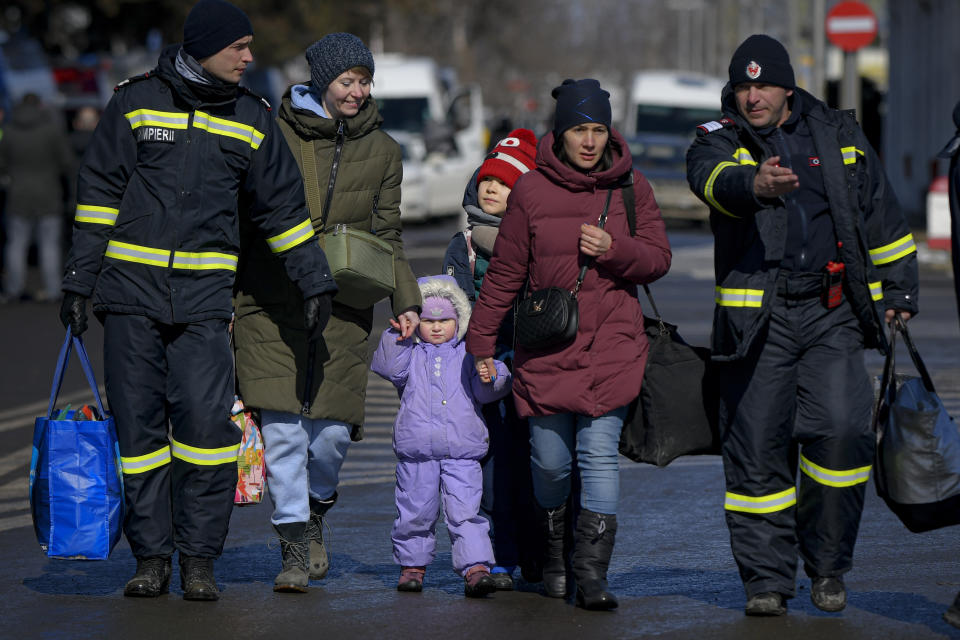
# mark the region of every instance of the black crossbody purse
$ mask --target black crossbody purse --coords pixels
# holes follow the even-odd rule
[[[519,303],[515,316],[515,339],[518,345],[527,350],[542,350],[572,342],[576,335],[578,326],[578,308],[577,297],[587,271],[595,259],[591,256],[581,268],[575,287],[571,291],[557,286],[531,292]],[[613,189],[608,191],[604,207],[598,223],[599,229],[604,227]]]

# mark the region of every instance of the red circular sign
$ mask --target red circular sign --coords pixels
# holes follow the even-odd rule
[[[876,37],[878,30],[876,17],[870,7],[860,1],[848,0],[836,4],[828,13],[825,20],[826,34],[832,44],[847,52],[853,52],[871,43]]]

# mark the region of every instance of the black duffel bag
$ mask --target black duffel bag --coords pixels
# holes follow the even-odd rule
[[[898,313],[892,327],[873,425],[878,438],[874,478],[877,493],[910,531],[917,533],[960,524],[960,432],[956,423],[948,414],[936,392],[931,378],[907,330],[906,324]],[[901,334],[920,377],[895,374],[896,333]]]
[[[629,406],[621,434],[619,452],[634,461],[664,466],[681,455],[720,454],[719,419],[718,413],[719,393],[712,372],[709,348],[688,345],[679,334],[677,327],[662,320],[648,287],[643,286],[656,318],[644,317],[644,329],[650,345],[640,394]]]

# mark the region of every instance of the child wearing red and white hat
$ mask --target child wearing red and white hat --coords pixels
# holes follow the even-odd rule
[[[537,544],[531,537],[538,530],[531,518],[533,509],[529,451],[529,435],[527,421],[517,417],[512,399],[483,406],[483,414],[490,436],[490,451],[482,463],[484,485],[480,514],[490,522],[490,532],[497,564],[491,572],[498,589],[513,590],[513,572],[519,564],[525,580],[539,582]],[[522,175],[535,169],[537,138],[530,129],[514,129],[492,149],[466,186],[463,205],[468,217],[468,229],[455,235],[448,246],[443,265],[443,273],[453,277],[472,303],[476,300],[492,255],[502,217],[507,214],[509,194]],[[507,321],[501,329],[495,357],[512,369],[513,345],[513,324]]]

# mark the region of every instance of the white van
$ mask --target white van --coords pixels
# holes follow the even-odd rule
[[[438,216],[461,213],[464,187],[485,156],[487,132],[483,124],[483,108],[480,90],[475,87],[455,87],[455,78],[445,75],[436,62],[429,58],[382,54],[377,57],[375,79],[372,94],[384,119],[383,129],[400,143],[404,150],[401,213],[405,220],[423,220]]]
[[[629,144],[634,164],[650,181],[664,216],[698,220],[708,219],[708,209],[690,192],[685,173],[685,155],[699,124],[720,118],[721,93],[727,80],[693,72],[671,71],[646,71],[635,74],[630,94],[624,132]]]

